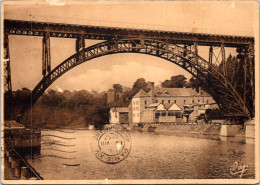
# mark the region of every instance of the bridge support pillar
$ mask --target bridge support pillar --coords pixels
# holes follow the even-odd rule
[[[76,40],[76,51],[78,54],[77,59],[76,57],[77,62],[81,61],[85,61],[85,55],[83,51],[85,47],[85,40],[84,35],[78,35],[77,39]]]
[[[238,134],[239,130],[241,129],[241,125],[236,125],[222,124],[221,127],[220,136],[229,137],[233,137]]]
[[[226,61],[225,48],[223,42],[221,45],[221,53],[222,61],[223,69],[223,73],[226,79],[227,73],[227,65]]]
[[[198,65],[198,44],[196,40],[194,43],[194,51],[196,55],[196,65]]]
[[[43,38],[42,43],[43,44],[42,47],[42,75],[45,76],[51,71],[51,63],[50,46],[50,33],[48,32],[47,31]]]
[[[249,143],[254,144],[255,142],[255,120],[253,119],[248,121],[245,123],[245,128],[246,132],[245,130],[246,139],[246,143]]]
[[[4,118],[5,120],[9,120],[13,119],[12,102],[12,91],[11,74],[11,69],[9,51],[9,39],[7,34],[5,34],[4,37],[4,62],[3,60],[4,66],[4,93]]]
[[[214,47],[210,46],[209,51],[209,63],[212,64],[213,54],[213,48]]]

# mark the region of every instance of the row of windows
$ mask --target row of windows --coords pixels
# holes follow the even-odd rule
[[[161,100],[160,104],[161,103],[172,103],[172,101],[170,100]],[[133,105],[138,105],[139,105],[139,101],[133,101]],[[150,101],[145,100],[144,103],[145,105],[150,104]],[[139,107],[136,107],[136,108],[133,106],[134,111],[135,110],[139,110]],[[173,104],[174,102],[176,105],[177,101],[178,100],[173,100]],[[183,100],[183,103],[185,104],[188,102],[185,100]],[[159,100],[155,100],[156,103],[159,103]],[[194,103],[197,101],[193,100],[192,99],[192,103]],[[207,105],[209,102],[209,100],[206,100]],[[200,100],[197,100],[198,103],[200,103]],[[202,102],[204,103],[204,98]]]
[[[134,112],[135,110],[138,111],[139,109],[139,107],[133,107]]]
[[[166,103],[166,102],[165,100],[161,100],[161,103]],[[157,103],[159,103],[159,101],[157,100],[154,101]],[[183,100],[184,105],[186,102],[186,100]],[[207,105],[209,102],[209,100],[206,100]],[[171,103],[171,100],[166,101],[168,102],[169,103]],[[174,100],[174,103],[177,103],[177,100]],[[195,100],[192,100],[192,103],[195,103]],[[200,100],[198,100],[198,103],[200,103]],[[146,105],[146,100],[145,103]],[[203,100],[203,102],[204,102],[204,101]]]
[[[166,102],[165,100],[162,100],[161,103],[166,103]],[[157,103],[159,103],[159,101],[157,100],[154,101]],[[167,103],[171,103],[171,100],[166,101],[169,102]],[[178,102],[176,101],[178,100],[174,100],[174,103]],[[187,100],[184,100],[184,104],[185,102]]]
[[[139,103],[139,101],[133,101],[133,105],[138,105]]]
[[[159,118],[161,116],[165,117],[166,115],[169,116],[176,116],[176,118],[182,118],[182,113],[180,112],[167,112],[169,113],[163,112],[160,113],[158,112],[155,113],[155,118]]]
[[[133,113],[133,117],[136,117],[134,116],[139,117],[139,113],[138,112],[135,116],[135,113]]]

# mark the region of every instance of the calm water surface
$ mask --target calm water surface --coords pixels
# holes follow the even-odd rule
[[[32,165],[41,175],[45,180],[71,180],[110,179],[192,179],[215,178],[238,178],[238,176],[234,176],[230,174],[230,167],[235,162],[248,165],[248,168],[242,178],[254,178],[254,145],[250,144],[246,144],[216,140],[187,137],[160,135],[153,133],[148,133],[130,132],[132,143],[131,151],[128,157],[121,162],[116,164],[106,164],[97,159],[91,149],[90,144],[95,131],[83,130],[63,130],[63,132],[59,131],[42,131],[42,147],[41,154],[28,159]],[[51,136],[52,135],[71,138],[71,140]],[[68,165],[79,165],[77,166],[66,166]]]

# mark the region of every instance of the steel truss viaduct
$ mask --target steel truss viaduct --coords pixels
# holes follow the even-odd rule
[[[12,96],[11,76],[8,35],[38,36],[42,37],[42,72],[43,78],[33,90],[31,95],[31,99],[24,105],[20,112],[21,117],[27,109],[32,107],[51,84],[69,70],[83,63],[98,57],[114,54],[125,53],[137,53],[150,55],[162,58],[175,64],[181,67],[190,73],[195,77],[202,82],[204,89],[212,96],[226,116],[235,117],[237,118],[242,117],[246,119],[254,117],[255,113],[254,106],[255,91],[254,76],[254,37],[248,37],[217,35],[192,33],[174,32],[154,30],[147,30],[120,28],[89,26],[49,23],[9,20],[5,20],[4,25],[4,32],[5,42],[4,46],[5,56],[5,94],[9,103],[5,103],[5,111],[9,111],[9,117],[11,114],[11,107],[9,106]],[[51,67],[50,37],[73,38],[76,40],[76,52],[52,70]],[[238,53],[237,57],[243,65],[241,75],[243,75],[244,83],[240,85],[239,91],[227,76],[229,66],[226,60],[225,51],[226,46],[236,48]],[[198,52],[198,46],[209,46],[209,60],[202,59]],[[86,48],[85,39],[106,40]],[[213,62],[214,56],[214,48],[220,48],[219,57],[215,57],[215,61],[220,60],[222,66],[221,68]]]

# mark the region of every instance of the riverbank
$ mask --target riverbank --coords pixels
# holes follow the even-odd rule
[[[174,123],[166,123],[164,124],[147,124],[143,125],[141,124],[130,127],[129,125],[128,130],[134,131],[147,132],[154,132],[155,134],[166,135],[170,135],[181,136],[190,137],[201,138],[219,140],[224,141],[228,141],[244,143],[248,143],[248,139],[246,137],[246,129],[244,125],[232,125],[212,124],[190,123],[184,123],[180,124]],[[255,142],[249,142],[253,144]]]

